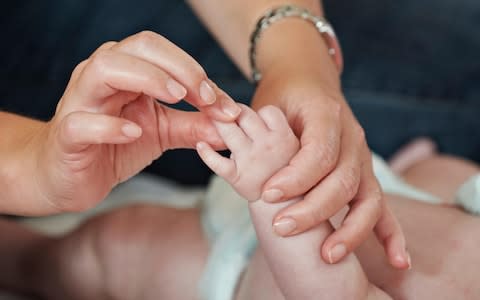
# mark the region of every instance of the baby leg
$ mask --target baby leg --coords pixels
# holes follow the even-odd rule
[[[400,175],[410,184],[428,192],[442,199],[444,203],[453,204],[457,192],[461,185],[470,177],[480,172],[480,168],[474,163],[461,158],[442,154],[436,152],[433,142],[424,138],[415,141],[400,150],[398,154],[394,156],[392,168],[396,168]]]
[[[43,298],[54,300],[73,300],[98,299],[135,300],[164,299],[187,300],[197,299],[197,285],[205,264],[209,247],[201,229],[198,211],[193,209],[182,210],[152,205],[136,205],[122,208],[91,218],[71,233],[59,238],[46,238],[47,242],[30,255],[31,268],[24,274],[35,287],[34,292]]]

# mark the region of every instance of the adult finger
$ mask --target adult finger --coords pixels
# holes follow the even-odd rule
[[[159,135],[159,139],[161,142],[163,151],[170,149],[186,148],[195,149],[198,142],[205,142],[216,150],[225,149],[225,143],[210,119],[205,114],[198,112],[190,112],[173,109],[160,104],[156,102]]]
[[[77,65],[74,69],[70,78],[67,88],[68,90],[68,86],[75,83],[82,73],[84,68],[89,61],[88,58]],[[99,47],[94,52],[90,57],[91,57],[102,51],[106,50],[110,50],[113,46],[117,44],[117,42],[111,41],[107,42],[106,42]]]
[[[161,69],[149,63],[135,57],[109,50],[102,50],[92,57],[84,67],[75,87],[71,89],[75,89],[76,101],[70,101],[75,110],[100,111],[104,99],[120,91],[134,92],[139,94],[143,93],[153,97],[162,99],[169,103],[175,103],[182,99],[186,92],[183,86]],[[118,108],[127,103],[117,103]]]
[[[145,31],[129,37],[115,45],[112,49],[135,56],[151,63],[161,68],[182,84],[186,88],[187,92],[184,98],[191,104],[201,110],[211,111],[211,115],[222,121],[232,120],[238,116],[240,110],[233,100],[224,93],[220,92],[217,86],[212,83],[208,78],[204,70],[190,55],[162,36],[150,31]],[[221,101],[217,101],[219,97],[221,97]]]
[[[74,86],[76,85],[77,81],[82,73],[85,67],[89,61],[86,59],[78,64],[74,69],[72,72],[71,76],[66,88],[65,93],[68,94],[69,90]],[[112,41],[102,44],[94,53],[94,54],[100,51],[107,50],[117,43],[117,42]],[[61,110],[63,106],[64,99],[63,96],[57,104],[56,109],[56,113],[57,113]]]
[[[382,244],[385,250],[390,263],[394,268],[403,269],[411,268],[411,257],[407,250],[405,237],[399,223],[387,205],[386,204],[383,213],[374,229],[376,235],[378,239]]]
[[[80,152],[92,144],[123,144],[132,142],[139,138],[142,134],[142,129],[136,123],[120,118],[101,114],[77,111],[69,114],[60,122],[58,133],[58,141],[63,152],[68,153]]]
[[[334,170],[316,186],[305,195],[303,200],[280,211],[275,218],[274,223],[274,228],[277,233],[282,236],[298,234],[307,230],[327,220],[335,214],[352,200],[357,193],[360,182],[361,168],[359,161],[358,149],[354,147],[346,147],[345,144],[342,148],[338,164]],[[291,232],[286,232],[282,230],[286,226],[276,226],[276,224],[284,224],[287,220],[292,223],[290,229],[294,228]]]
[[[348,214],[340,227],[331,235],[327,238],[322,247],[322,257],[327,261],[331,263],[337,263],[349,253],[359,246],[365,241],[377,223],[383,211],[384,207],[383,195],[379,185],[373,174],[371,163],[365,162],[362,169],[361,180],[358,192],[355,198]]]
[[[332,111],[324,109],[313,109],[301,112],[297,122],[302,122],[301,125],[296,125],[303,129],[300,139],[301,146],[300,150],[293,158],[287,166],[276,173],[273,177],[268,180],[263,189],[262,200],[269,202],[277,202],[283,200],[290,199],[303,194],[314,186],[335,168],[340,150],[340,140],[342,132],[340,125],[339,116],[339,112]]]

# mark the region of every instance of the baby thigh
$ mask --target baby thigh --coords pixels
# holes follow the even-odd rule
[[[401,224],[405,234],[409,251],[412,257],[412,269],[405,271],[394,270],[387,264],[380,246],[373,237],[356,252],[359,259],[370,281],[389,293],[395,299],[480,299],[480,288],[478,282],[480,259],[479,251],[480,247],[480,218],[471,216],[456,208],[433,205],[419,202],[396,196],[387,195],[391,208]]]
[[[95,247],[98,251],[98,258],[104,266],[104,274],[107,279],[107,288],[112,299],[132,300],[137,299],[165,299],[188,300],[197,299],[197,285],[204,268],[209,249],[208,243],[203,234],[198,210],[192,209],[176,209],[152,205],[137,205],[117,210],[101,217],[94,228],[96,239]]]

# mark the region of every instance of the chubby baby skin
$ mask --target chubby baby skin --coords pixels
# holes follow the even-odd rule
[[[5,271],[0,274],[0,286],[51,300],[116,299],[120,300],[153,299],[198,299],[196,287],[204,268],[209,251],[209,245],[201,229],[200,214],[197,209],[180,210],[153,205],[136,205],[117,209],[90,219],[72,232],[58,238],[52,238],[29,230],[13,222],[0,219],[0,267]],[[480,227],[480,218],[472,217],[457,209],[418,202],[414,200],[386,195],[393,211],[399,220],[409,241],[413,264],[413,269],[406,271],[397,271],[390,266],[380,247],[372,234],[368,242],[357,251],[361,264],[373,284],[379,286],[395,299],[414,299],[423,298],[443,300],[458,299],[479,299],[480,293],[477,282],[480,241],[478,234]],[[254,254],[238,288],[237,299],[282,299],[282,293],[273,277],[262,249],[258,247]],[[286,274],[292,282],[298,280],[289,270]]]
[[[199,143],[196,148],[204,162],[215,172],[229,182],[238,193],[249,201],[249,209],[264,257],[253,257],[258,266],[251,266],[240,289],[238,299],[278,299],[278,292],[267,295],[255,296],[262,289],[259,284],[265,284],[265,276],[258,282],[251,277],[259,279],[254,273],[259,273],[273,275],[274,280],[268,284],[275,287],[270,290],[280,289],[284,299],[318,299],[319,295],[324,295],[325,299],[389,299],[389,297],[369,283],[354,255],[349,255],[341,262],[335,265],[327,264],[320,255],[320,249],[323,242],[333,231],[331,224],[326,222],[303,234],[284,238],[275,233],[272,228],[272,222],[279,211],[301,200],[301,197],[282,203],[267,203],[260,199],[263,184],[277,171],[286,166],[299,149],[299,143],[282,112],[274,106],[267,106],[256,112],[243,105],[242,111],[236,122],[213,122],[231,153],[230,158],[221,156],[205,143]],[[288,222],[275,227],[291,226]]]
[[[201,229],[200,212],[196,209],[181,210],[151,205],[136,205],[115,210],[90,219],[74,231],[60,238],[50,238],[22,228],[17,224],[5,221],[0,222],[2,235],[0,263],[4,276],[0,275],[0,285],[51,299],[117,299],[122,300],[145,299],[197,299],[197,285],[204,268],[209,251],[209,245]],[[436,206],[387,195],[393,211],[400,221],[410,242],[413,268],[405,272],[392,269],[372,233],[370,240],[357,253],[360,263],[371,281],[396,299],[415,299],[423,296],[434,299],[479,299],[480,293],[475,279],[477,274],[480,220],[453,208]],[[319,293],[315,299],[348,299],[383,298],[388,296],[368,282],[355,257],[351,256],[339,265],[324,264],[319,255],[322,238],[332,229],[330,224],[316,228],[316,232],[283,239],[276,236],[272,231],[271,223],[273,214],[283,207],[261,201],[254,201],[249,204],[261,246],[255,252],[238,287],[236,299],[291,299],[293,295],[302,295],[292,299],[312,299],[311,292]],[[251,193],[248,199],[257,200],[257,194]],[[234,152],[233,159],[244,157]],[[255,171],[252,164],[246,175]],[[434,238],[441,233],[442,239]],[[234,167],[243,168],[240,163]],[[271,168],[278,167],[279,162]]]
[[[28,291],[53,299],[159,299],[197,299],[197,285],[205,265],[209,250],[208,242],[201,229],[199,210],[180,210],[145,205],[123,208],[92,219],[65,237],[58,239],[45,238],[45,242],[38,242],[37,259],[32,259],[36,273]],[[276,212],[300,199],[295,199],[274,205],[259,200],[263,183],[276,171],[285,166],[298,149],[298,141],[280,110],[270,106],[262,109],[257,114],[247,107],[242,107],[242,113],[235,123],[214,123],[226,144],[232,151],[231,159],[221,157],[206,144],[201,144],[197,147],[202,158],[217,172],[229,181],[238,192],[250,201],[249,206],[261,246],[255,253],[237,290],[237,299],[318,299],[321,294],[326,299],[389,299],[386,295],[369,283],[354,255],[350,255],[340,263],[333,265],[325,263],[320,256],[321,243],[333,230],[328,222],[306,233],[288,238],[279,237],[272,229],[272,221]]]

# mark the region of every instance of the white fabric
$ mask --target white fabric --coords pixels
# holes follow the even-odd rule
[[[456,203],[462,207],[467,211],[473,214],[480,215],[480,174],[476,174],[469,179],[461,186],[456,195]]]

